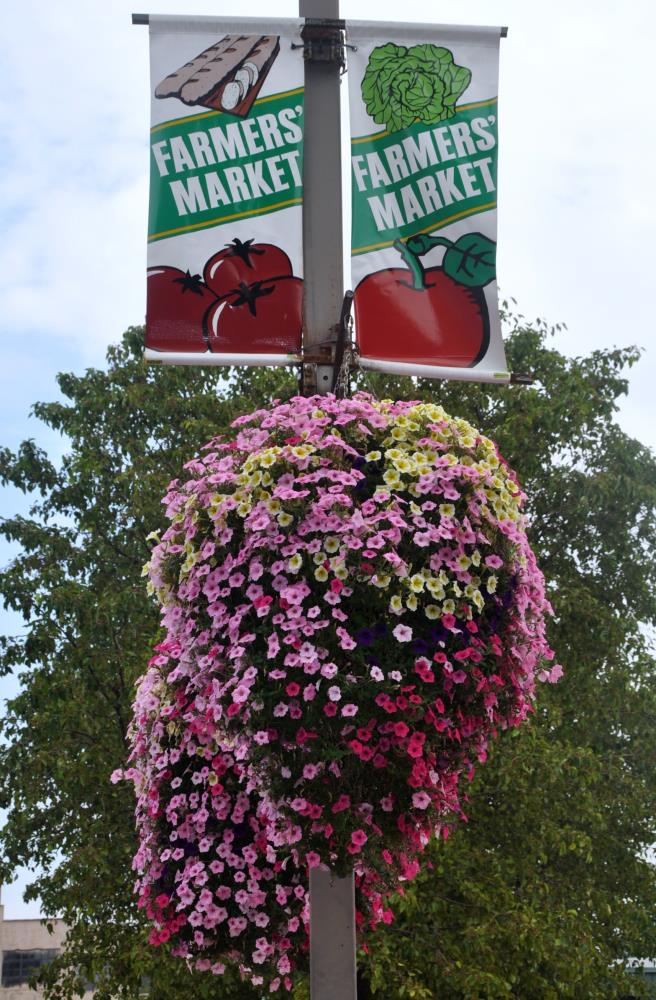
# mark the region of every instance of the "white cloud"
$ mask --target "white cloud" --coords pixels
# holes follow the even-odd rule
[[[51,336],[64,338],[75,343],[79,351],[81,366],[98,358],[100,348],[115,340],[129,324],[141,322],[145,313],[145,222],[142,211],[148,191],[145,179],[141,176],[115,191],[99,194],[87,189],[63,188],[52,190],[47,200],[29,209],[11,228],[11,239],[0,247],[0,293],[2,324],[15,335],[25,330],[47,330]],[[23,248],[19,256],[15,253],[17,246]]]

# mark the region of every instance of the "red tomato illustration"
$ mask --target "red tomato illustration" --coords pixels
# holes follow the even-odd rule
[[[402,268],[390,268],[370,274],[359,283],[354,294],[355,319],[359,349],[362,355],[381,359],[458,367],[471,367],[483,359],[489,344],[489,319],[483,289],[468,287],[452,279],[440,267],[423,270],[424,287],[414,288],[410,271]]]
[[[209,349],[202,330],[204,317],[211,305],[216,301],[216,297],[201,280],[200,275],[192,275],[172,266],[151,267],[147,274],[146,347],[156,350],[174,352],[203,352]]]
[[[253,239],[245,241],[236,238],[223,249],[214,254],[207,262],[204,268],[203,277],[206,284],[218,296],[222,296],[239,286],[243,282],[247,284],[277,277],[292,276],[293,272],[290,260],[283,250],[271,244],[255,243]]]
[[[222,353],[293,353],[301,350],[303,280],[293,277],[282,277],[248,284],[244,282],[211,307],[205,318],[205,331],[211,351]]]

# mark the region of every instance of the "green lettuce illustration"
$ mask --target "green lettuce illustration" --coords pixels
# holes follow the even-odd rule
[[[390,131],[397,131],[407,127],[417,120],[427,124],[435,124],[454,115],[456,102],[470,83],[472,71],[454,63],[453,54],[448,49],[431,44],[418,44],[409,48],[390,43],[372,50],[362,82],[362,95],[368,113],[377,124],[384,125]]]

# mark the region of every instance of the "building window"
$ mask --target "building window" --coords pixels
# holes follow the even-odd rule
[[[15,950],[3,952],[2,961],[2,970],[1,983],[3,987],[8,987],[26,983],[43,965],[47,964],[59,955],[59,949],[36,949],[34,950]]]

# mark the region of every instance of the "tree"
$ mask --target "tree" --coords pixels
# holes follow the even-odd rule
[[[648,630],[656,620],[656,594],[649,570],[655,547],[656,462],[648,451],[621,432],[614,419],[618,397],[627,390],[623,370],[638,358],[635,350],[599,351],[584,359],[568,360],[550,347],[545,324],[530,325],[512,318],[507,343],[513,369],[533,372],[537,380],[531,389],[366,378],[380,396],[432,397],[496,437],[506,458],[519,472],[530,497],[534,543],[551,586],[556,615],[551,636],[567,678],[542,695],[534,721],[515,737],[502,737],[472,784],[467,822],[430,850],[434,871],[406,889],[395,925],[373,936],[363,968],[375,997],[468,1000],[613,997],[640,990],[636,978],[630,991],[621,968],[628,957],[656,955],[656,879],[644,853],[656,839],[656,784],[651,729],[655,706],[654,663]],[[0,752],[0,805],[10,810],[1,835],[0,881],[22,863],[41,867],[29,894],[41,897],[47,912],[61,914],[72,929],[69,953],[46,973],[53,996],[65,996],[80,978],[96,980],[101,996],[136,996],[146,975],[154,996],[255,997],[243,984],[188,973],[182,964],[150,949],[132,897],[133,807],[128,788],[109,784],[109,774],[123,763],[133,682],[145,667],[158,631],[157,609],[146,599],[140,573],[148,554],[147,534],[162,523],[159,501],[168,482],[199,447],[239,413],[296,391],[292,377],[284,371],[245,369],[222,376],[215,371],[144,366],[140,331],[132,328],[109,354],[107,370],[59,376],[66,403],[35,405],[36,416],[66,436],[69,449],[59,469],[31,442],[0,454],[2,476],[35,498],[29,516],[7,519],[2,532],[23,549],[0,579],[4,598],[28,623],[25,636],[4,640],[0,671],[22,670],[22,691],[8,706]]]

